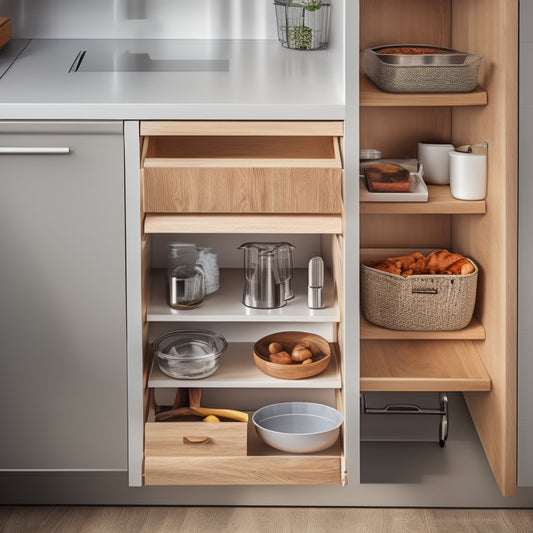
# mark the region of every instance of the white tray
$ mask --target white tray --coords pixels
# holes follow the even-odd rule
[[[428,189],[422,177],[419,173],[410,172],[410,189],[409,193],[405,192],[401,193],[397,192],[369,192],[365,184],[365,181],[363,177],[360,178],[360,202],[428,202]]]

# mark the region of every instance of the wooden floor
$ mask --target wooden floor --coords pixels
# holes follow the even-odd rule
[[[286,508],[185,507],[46,506],[0,506],[0,533],[9,533],[197,533],[225,532],[238,533],[272,532],[279,533],[319,533],[323,532],[376,533],[531,533],[533,529],[533,509],[397,509],[367,508]]]

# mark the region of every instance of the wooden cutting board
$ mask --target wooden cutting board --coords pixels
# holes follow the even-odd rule
[[[5,18],[0,17],[0,49],[11,39],[11,22],[9,18]]]

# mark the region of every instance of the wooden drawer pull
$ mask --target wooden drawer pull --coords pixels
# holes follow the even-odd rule
[[[183,436],[183,443],[187,445],[200,445],[211,444],[213,440],[209,437]]]

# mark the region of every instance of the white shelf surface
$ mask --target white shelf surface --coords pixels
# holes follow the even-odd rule
[[[189,387],[214,388],[274,388],[307,389],[312,388],[337,389],[341,387],[341,379],[336,348],[334,344],[330,344],[332,353],[329,365],[322,373],[308,378],[296,380],[287,380],[275,378],[267,375],[258,369],[253,360],[253,343],[239,342],[229,343],[227,351],[221,356],[220,365],[216,372],[206,378],[195,380],[183,380],[171,378],[160,371],[154,356],[154,360],[148,382],[149,388],[185,388]]]
[[[146,319],[149,322],[292,322],[340,322],[339,308],[335,300],[333,278],[329,270],[325,274],[325,284],[323,296],[325,308],[316,310],[307,308],[307,269],[295,269],[293,284],[295,295],[284,307],[277,309],[254,309],[246,307],[242,302],[244,283],[243,269],[220,269],[220,289],[215,293],[208,295],[204,303],[195,309],[185,310],[175,310],[168,305],[166,297],[166,273],[164,269],[153,269],[151,279],[151,296]]]

